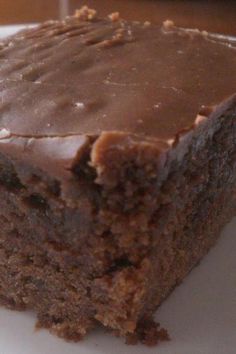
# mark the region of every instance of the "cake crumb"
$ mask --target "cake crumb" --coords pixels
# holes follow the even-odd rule
[[[205,30],[204,30],[201,32],[204,37],[207,37],[208,36],[208,32]]]
[[[130,345],[134,345],[140,342],[145,345],[148,346],[154,346],[163,341],[169,341],[170,339],[169,335],[166,329],[160,327],[160,324],[155,322],[152,318],[144,317],[139,323],[134,334],[129,334],[126,338],[126,344]]]
[[[171,20],[168,19],[164,21],[163,24],[164,29],[169,30],[173,29],[175,26],[174,22]]]
[[[207,119],[207,117],[203,115],[198,114],[194,122],[194,125],[197,126],[198,125]]]
[[[111,21],[114,22],[118,21],[120,18],[120,13],[119,12],[115,12],[108,15],[108,16]]]
[[[81,20],[92,20],[96,17],[97,11],[95,9],[91,9],[87,6],[84,6],[79,9],[76,9],[75,14],[74,12],[74,17],[75,17]]]
[[[143,27],[148,27],[152,24],[151,23],[150,21],[145,21],[143,25],[145,26]]]
[[[172,147],[175,141],[175,139],[167,139],[167,141],[166,141],[169,146]]]
[[[4,128],[0,129],[0,139],[4,139],[7,138],[11,136],[11,132],[7,129]]]

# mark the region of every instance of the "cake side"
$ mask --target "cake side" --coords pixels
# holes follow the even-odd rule
[[[118,133],[105,133],[87,147],[91,152],[86,154],[87,162],[73,160],[65,178],[61,183],[43,170],[23,161],[17,161],[16,154],[7,148],[6,140],[1,144],[1,212],[2,216],[1,247],[2,251],[1,280],[1,302],[15,308],[30,308],[36,311],[41,326],[47,327],[60,336],[70,339],[79,339],[98,322],[122,335],[133,339],[136,331],[140,331],[139,323],[143,323],[143,318],[148,318],[167,295],[199,261],[214,243],[222,227],[235,213],[235,101],[233,98],[228,109],[222,108],[214,117],[202,119],[195,129],[179,136],[177,145],[160,152],[160,146]],[[208,222],[207,227],[202,221],[204,216]]]

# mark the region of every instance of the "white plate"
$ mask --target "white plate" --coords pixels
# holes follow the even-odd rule
[[[125,346],[121,339],[115,338],[101,330],[97,330],[92,333],[83,341],[79,343],[68,343],[51,335],[45,330],[34,331],[35,316],[30,313],[21,313],[0,308],[0,354],[109,354],[188,354],[236,354],[236,349],[236,219],[225,228],[219,241],[202,262],[171,295],[158,310],[156,317],[163,327],[167,328],[172,338],[170,342],[161,344],[157,347],[149,349],[141,345],[135,346]],[[11,34],[18,30],[19,26],[5,26],[0,28],[0,36]]]
[[[27,27],[28,28],[35,26],[35,24],[28,24],[27,26],[25,25],[10,25],[0,26],[0,38],[4,38],[5,37],[13,34],[18,31]]]

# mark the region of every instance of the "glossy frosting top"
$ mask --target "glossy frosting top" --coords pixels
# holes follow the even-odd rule
[[[1,43],[0,48],[0,129],[10,134],[27,137],[38,137],[80,135],[97,135],[105,131],[118,131],[153,137],[159,139],[170,139],[183,129],[193,124],[199,111],[207,112],[204,106],[214,106],[236,92],[236,43],[234,38],[226,38],[194,30],[186,30],[175,28],[169,21],[161,27],[147,23],[129,22],[120,19],[115,14],[109,18],[101,20],[94,17],[92,12],[87,16],[78,12],[78,16],[69,18],[64,21],[50,21],[30,30],[21,32]]]

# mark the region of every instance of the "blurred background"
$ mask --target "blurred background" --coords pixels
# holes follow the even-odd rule
[[[149,20],[156,23],[161,23],[166,19],[172,19],[177,25],[185,27],[196,27],[214,32],[219,32],[227,34],[236,34],[236,0],[229,1],[225,0],[171,0],[92,0],[0,0],[0,25],[26,23],[33,23],[49,19],[59,19],[73,13],[75,9],[87,4],[89,7],[96,8],[101,16],[115,11],[119,11],[122,17],[128,19],[143,20],[141,21]]]

